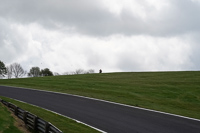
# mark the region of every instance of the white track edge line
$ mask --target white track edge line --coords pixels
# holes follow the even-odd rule
[[[193,118],[179,115],[169,113],[155,110],[148,109],[134,106],[124,104],[120,103],[112,102],[113,101],[108,101],[100,99],[92,98],[84,96],[77,95],[65,93],[59,92],[55,92],[51,91],[43,90],[34,89],[30,88],[17,87],[15,88],[27,89],[28,91],[28,89],[36,91],[47,92],[60,94],[67,95],[71,96],[84,98],[93,100],[100,101],[113,104],[124,106],[132,108],[141,109],[139,110],[144,110],[152,112],[160,113],[162,114],[174,116],[182,118],[191,120],[198,121],[200,122],[200,120],[198,119]],[[6,86],[9,87],[14,87],[16,86]],[[5,85],[0,85],[3,86]]]
[[[45,110],[56,114],[64,117],[72,120],[78,122],[76,123],[80,123],[89,127],[98,131],[102,133],[108,133],[104,131],[95,127],[89,125],[85,123],[75,119],[61,114],[56,112],[42,107],[32,104],[30,104],[30,103],[19,100],[18,99],[10,98],[11,99],[24,103],[31,105],[35,107],[41,108]]]

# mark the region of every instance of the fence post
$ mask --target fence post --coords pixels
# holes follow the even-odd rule
[[[17,117],[18,113],[18,107],[16,106],[14,110],[14,113]]]
[[[8,107],[11,108],[9,109],[13,111],[16,116],[17,116],[18,112],[18,107],[15,105],[9,102],[8,103]]]
[[[27,122],[27,111],[25,111],[23,115],[23,120],[26,126]]]
[[[49,122],[46,122],[45,127],[45,133],[49,133]]]
[[[15,109],[16,111],[16,106],[13,104],[9,102],[8,101],[8,105],[7,105],[10,110],[16,115],[15,112],[16,114]]]
[[[36,115],[33,120],[34,121],[34,125],[33,126],[34,130],[37,130],[37,121],[38,117]]]

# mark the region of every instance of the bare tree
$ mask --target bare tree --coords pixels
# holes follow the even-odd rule
[[[59,76],[60,74],[58,72],[54,72],[53,76],[54,75],[55,76]]]
[[[12,78],[12,74],[13,74],[12,70],[11,65],[10,65],[6,67],[7,73],[7,77],[8,79]]]
[[[26,70],[25,72],[24,70],[20,64],[18,63],[14,63],[10,65],[11,69],[12,72],[15,78],[18,78],[24,76],[26,74]]]
[[[88,69],[90,70],[85,70],[84,69],[83,74],[85,74],[95,73],[95,70],[94,69]]]
[[[95,70],[94,69],[90,69],[86,71],[83,69],[77,69],[77,70],[69,72],[64,72],[63,75],[69,75],[82,74],[86,74],[95,73]]]
[[[69,72],[65,72],[61,75],[70,75],[70,73]]]
[[[75,74],[84,74],[84,70],[82,69],[77,69],[75,72]]]
[[[90,69],[86,72],[91,73],[95,73],[95,70],[94,69]]]
[[[75,75],[76,74],[75,71],[71,71],[67,74],[70,75]]]

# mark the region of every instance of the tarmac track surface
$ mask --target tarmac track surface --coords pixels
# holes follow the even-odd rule
[[[87,124],[109,133],[200,133],[200,121],[191,119],[188,119],[171,115],[149,111],[132,107],[124,106],[107,102],[96,100],[89,99],[87,98],[64,94],[55,93],[22,88],[12,87],[0,86],[0,95],[3,96],[12,98],[16,99],[53,111],[80,121]]]

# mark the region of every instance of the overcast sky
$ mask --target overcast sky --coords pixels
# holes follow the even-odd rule
[[[63,73],[73,71],[80,68],[85,70],[94,69],[96,73],[100,68],[105,72],[145,71],[170,71],[193,70],[200,70],[200,0],[0,0],[0,60],[7,65],[15,62],[20,63],[25,70],[29,71],[31,67],[37,66],[41,68],[49,68],[54,72]]]

